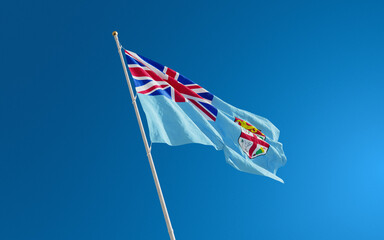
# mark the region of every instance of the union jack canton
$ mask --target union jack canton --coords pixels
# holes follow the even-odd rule
[[[169,68],[133,52],[125,50],[126,57],[128,66],[132,76],[138,93],[148,95],[163,95],[171,99],[175,102],[190,102],[208,121],[216,121],[218,111],[212,104],[213,95],[203,88],[177,72]]]

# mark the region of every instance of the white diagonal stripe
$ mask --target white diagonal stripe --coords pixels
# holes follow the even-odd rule
[[[206,99],[202,98],[195,97],[187,94],[183,94],[182,92],[182,94],[185,98],[190,99],[197,101],[203,102],[209,104],[211,104],[211,101]]]
[[[131,68],[140,68],[144,70],[148,70],[150,69],[144,66],[140,66],[139,64],[128,64],[128,67]]]
[[[165,90],[169,88],[171,86],[168,86],[164,88],[159,87],[161,88],[156,88],[152,90],[151,91],[146,93],[142,93],[142,94],[149,95],[153,93],[154,91],[161,90]],[[139,93],[141,93],[141,91],[136,91]]]
[[[198,93],[203,93],[208,92],[204,89],[202,88],[199,88],[195,89],[191,89],[193,92]]]
[[[139,91],[144,91],[149,89],[154,86],[158,86],[165,85],[169,86],[169,84],[167,82],[163,81],[151,81],[146,84],[138,87],[136,87],[136,89],[139,93]]]
[[[148,76],[136,77],[138,76],[131,76],[136,80],[149,80],[154,81],[154,79],[152,77]]]

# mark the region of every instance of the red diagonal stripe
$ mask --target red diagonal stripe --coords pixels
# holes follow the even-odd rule
[[[169,68],[167,68],[166,74],[171,77],[174,78],[175,78],[176,74],[176,71],[173,70]]]
[[[151,70],[145,70],[141,68],[129,68],[130,72],[131,72],[132,76],[139,77],[149,76],[150,77],[154,80],[157,81],[163,81],[163,79],[154,72]]]
[[[186,98],[176,90],[174,89],[173,88],[174,94],[174,101],[177,102],[186,102]]]
[[[198,103],[195,100],[189,99],[188,100],[197,107],[213,121],[217,120],[216,119],[215,116],[214,116],[203,107]]]
[[[186,86],[190,89],[194,89],[203,88],[197,85],[193,85],[195,86]]]
[[[145,70],[141,68],[135,67],[137,68],[129,68],[130,72],[131,72],[132,76],[138,77],[149,76],[149,75],[146,70]]]

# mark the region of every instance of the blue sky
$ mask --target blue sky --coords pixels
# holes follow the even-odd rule
[[[124,47],[171,67],[231,104],[268,118],[281,130],[281,138],[289,162],[277,174],[285,180],[285,185],[264,177],[239,172],[226,164],[223,153],[202,145],[169,146],[162,144],[153,144],[153,155],[177,239],[367,239],[384,239],[384,160],[383,155],[384,81],[384,4],[380,1],[109,1],[7,1],[0,9],[1,38],[0,141],[0,239],[28,240],[33,239],[168,239],[168,235],[113,37],[111,33],[116,29]]]

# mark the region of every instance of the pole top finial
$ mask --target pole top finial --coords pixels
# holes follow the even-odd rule
[[[118,34],[118,32],[117,31],[113,31],[112,35],[115,36],[119,35]]]

